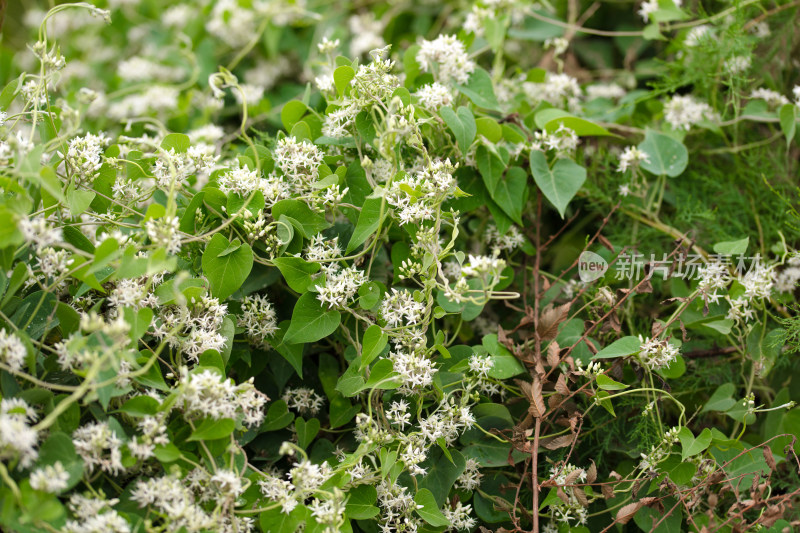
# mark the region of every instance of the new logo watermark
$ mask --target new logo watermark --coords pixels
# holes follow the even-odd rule
[[[602,277],[608,269],[608,263],[602,256],[590,251],[583,251],[579,257],[578,270],[579,278],[586,283],[592,282]]]

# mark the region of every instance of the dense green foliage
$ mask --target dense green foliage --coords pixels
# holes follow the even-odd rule
[[[350,3],[307,0],[98,0],[98,4],[7,5],[0,48],[0,482],[0,529],[23,532],[228,532],[657,531],[788,531],[800,524],[800,386],[798,155],[800,4],[783,0],[598,2],[515,1]]]

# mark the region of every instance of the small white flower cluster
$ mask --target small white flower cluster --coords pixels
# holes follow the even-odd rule
[[[726,73],[732,76],[735,75],[743,74],[748,71],[752,63],[752,57],[748,55],[743,56],[734,56],[726,60],[723,65]]]
[[[501,235],[496,226],[493,224],[486,229],[485,236],[494,254],[498,254],[502,251],[511,252],[522,247],[525,243],[525,237],[517,226],[510,226],[506,233]]]
[[[470,515],[472,508],[471,504],[464,504],[460,501],[456,501],[455,504],[445,505],[441,510],[449,522],[448,528],[444,531],[470,530],[476,526],[477,522],[475,518]]]
[[[750,96],[751,99],[762,99],[771,107],[778,107],[790,103],[789,99],[774,90],[763,88],[759,88],[754,90],[753,90]]]
[[[173,87],[158,85],[147,87],[144,91],[129,95],[117,102],[112,103],[108,108],[106,113],[109,117],[120,121],[125,119],[163,113],[178,108],[178,103],[179,91]]]
[[[454,96],[448,87],[435,81],[434,83],[425,85],[417,90],[415,95],[418,99],[420,105],[424,108],[430,111],[436,111],[441,107],[451,105],[454,100]]]
[[[303,415],[317,415],[324,402],[324,398],[312,389],[303,387],[296,388],[286,388],[281,398],[287,405],[289,409],[292,409]]]
[[[599,98],[614,100],[620,99],[626,95],[626,91],[619,85],[615,83],[605,83],[603,84],[595,84],[585,87],[586,95],[586,99],[590,101]]]
[[[208,350],[222,351],[227,342],[226,338],[218,332],[227,313],[227,305],[219,303],[217,298],[205,296],[198,301],[194,299],[186,305],[173,305],[157,308],[157,316],[156,325],[153,329],[154,336],[159,339],[165,339],[170,346],[183,352],[189,360],[196,361],[202,353]]]
[[[642,17],[645,23],[650,21],[651,14],[660,9],[659,2],[658,0],[646,0],[642,2],[642,3],[637,13]],[[675,7],[680,8],[682,4],[682,0],[672,0]]]
[[[391,424],[399,426],[400,431],[405,430],[405,426],[410,424],[411,415],[408,411],[409,403],[401,398],[400,400],[392,401],[389,409],[386,410],[385,415],[387,419]]]
[[[712,109],[708,104],[697,101],[692,95],[675,95],[668,102],[664,104],[664,116],[666,121],[675,129],[690,130],[692,126],[704,120],[713,120],[714,116]]]
[[[38,441],[38,432],[29,425],[37,419],[36,413],[24,400],[16,398],[11,399],[5,398],[0,401],[0,460],[8,462],[18,460],[21,467],[28,468],[38,456],[36,448]]]
[[[403,532],[416,533],[420,520],[412,513],[417,509],[417,505],[407,488],[396,483],[383,479],[376,487],[378,495],[378,503],[383,511],[381,515],[383,532]]]
[[[370,50],[371,63],[359,66],[355,76],[351,83],[351,92],[349,101],[353,102],[360,108],[370,107],[378,101],[389,103],[395,90],[401,85],[398,77],[390,72],[394,67],[394,62],[386,58],[389,47]]]
[[[112,507],[118,503],[118,499],[105,500],[100,498],[88,497],[78,494],[71,494],[69,507],[76,519],[69,519],[62,530],[65,533],[131,533],[130,524]]]
[[[698,284],[698,290],[706,302],[717,302],[721,296],[717,291],[726,287],[730,280],[727,269],[721,262],[716,261],[705,264],[698,269],[698,273],[700,277],[700,281]]]
[[[588,510],[581,504],[574,492],[582,489],[571,486],[576,483],[581,483],[585,482],[587,478],[587,474],[585,470],[569,463],[551,467],[550,477],[559,487],[566,497],[566,501],[560,499],[550,505],[551,520],[566,523],[573,521],[577,524],[585,524],[588,518]]]
[[[544,82],[538,83],[525,81],[521,83],[521,87],[526,97],[533,101],[531,105],[540,102],[547,102],[558,107],[562,106],[566,104],[568,108],[572,108],[576,107],[582,94],[580,86],[577,79],[565,73],[556,73],[548,72],[545,78]]]
[[[102,156],[104,148],[109,145],[110,139],[103,133],[96,135],[88,133],[84,136],[74,138],[69,142],[66,154],[58,153],[63,157],[66,168],[76,188],[84,188],[91,187],[92,182],[97,175],[102,165]]]
[[[774,281],[774,288],[780,292],[792,292],[797,286],[799,280],[800,282],[800,256],[796,255],[788,259],[786,268],[775,274]]]
[[[13,370],[18,371],[23,367],[27,354],[27,350],[25,346],[18,336],[12,333],[8,333],[3,327],[0,331],[0,361],[9,367]]]
[[[384,28],[384,23],[371,12],[366,12],[361,14],[353,15],[348,19],[348,27],[352,36],[350,44],[350,53],[354,56],[359,57],[372,50],[384,46],[382,35]]]
[[[469,359],[468,365],[470,371],[477,375],[479,377],[484,378],[488,377],[488,372],[494,367],[494,360],[488,356],[482,356],[474,353]]]
[[[63,234],[60,228],[43,217],[37,217],[33,218],[26,218],[20,219],[17,223],[17,227],[26,241],[32,243],[37,249],[41,249],[50,246],[56,245],[61,243],[63,239]]]
[[[420,43],[420,48],[416,56],[416,60],[424,72],[432,72],[437,80],[445,84],[458,83],[466,83],[477,66],[470,60],[463,43],[454,36],[450,35],[441,35],[432,41],[424,40]]]
[[[173,83],[181,80],[185,74],[181,69],[159,63],[151,59],[140,56],[133,56],[120,61],[117,66],[117,75],[122,79],[128,81],[137,82],[156,81],[166,83]]]
[[[710,25],[702,24],[691,28],[687,33],[683,44],[687,47],[695,47],[702,43],[704,40],[709,39],[713,36],[714,32],[713,28]]]
[[[309,262],[327,262],[342,257],[342,252],[338,244],[338,236],[330,240],[321,234],[318,234],[311,238],[305,252],[305,259]]]
[[[272,474],[264,474],[264,479],[258,481],[261,493],[267,498],[281,504],[281,509],[283,513],[289,514],[302,502],[312,495],[334,474],[328,463],[314,464],[304,458],[299,462],[295,463],[286,475],[287,480]]]
[[[286,137],[279,140],[274,151],[275,164],[290,181],[294,187],[302,190],[302,187],[315,181],[319,174],[319,168],[322,163],[324,154],[319,148],[305,140],[299,141],[293,137]]]
[[[418,420],[420,433],[431,446],[441,437],[448,446],[452,446],[461,434],[474,425],[475,419],[466,402],[466,396],[461,399],[462,405],[456,405],[451,395],[440,403],[435,412],[424,418]]]
[[[241,416],[245,425],[249,427],[256,427],[264,420],[264,408],[267,398],[254,387],[252,379],[237,385],[231,380],[210,369],[197,373],[189,374],[184,370],[180,382],[180,400],[182,404],[185,417],[193,419],[202,418],[211,418],[217,420],[225,418],[235,419]]]
[[[651,370],[655,370],[669,366],[679,353],[678,348],[669,343],[665,340],[661,340],[657,338],[649,338],[643,339],[641,335],[639,337],[642,344],[640,349],[639,360],[645,367]]]
[[[466,463],[465,470],[460,474],[455,483],[455,488],[469,491],[473,491],[480,487],[481,479],[483,476],[479,469],[480,465],[474,458],[467,458]]]
[[[118,474],[126,469],[122,464],[122,441],[111,428],[107,422],[91,422],[77,429],[73,434],[73,442],[76,451],[83,460],[90,473],[97,468],[109,474]]]
[[[649,155],[638,148],[634,146],[627,146],[624,150],[619,159],[619,163],[618,172],[625,172],[630,168],[638,168],[639,164],[643,162],[650,163]]]
[[[179,228],[180,222],[177,216],[166,216],[159,218],[154,218],[150,219],[145,222],[145,230],[150,241],[156,246],[165,248],[168,253],[173,255],[179,253],[181,249],[181,237]]]
[[[388,327],[393,328],[421,324],[426,306],[421,302],[415,301],[412,291],[400,290],[393,287],[390,294],[386,295],[381,304],[380,316],[385,320]]]
[[[345,308],[350,304],[357,295],[359,289],[368,279],[364,271],[352,266],[342,267],[338,264],[334,263],[328,263],[323,266],[323,271],[325,275],[325,285],[315,285],[317,292],[317,299],[323,304],[327,305],[329,309],[336,308]]]
[[[173,147],[168,152],[160,151],[152,168],[152,172],[158,186],[165,190],[169,190],[173,187],[182,187],[190,176],[195,175],[202,176],[204,180],[214,169],[220,157],[214,155],[215,149],[213,145],[202,143],[188,147],[187,152],[176,152]]]
[[[278,330],[277,317],[273,307],[265,295],[253,294],[245,297],[242,303],[242,312],[237,321],[237,325],[245,329],[245,332],[251,344],[267,349],[270,345],[269,340]]]
[[[748,272],[739,278],[739,282],[743,285],[745,290],[743,295],[735,298],[726,295],[726,299],[731,306],[725,318],[736,321],[748,321],[754,318],[755,314],[755,309],[752,305],[758,300],[762,300],[770,297],[775,281],[775,270],[773,265],[767,266],[757,256]]]
[[[392,187],[386,192],[386,200],[395,209],[400,225],[411,224],[420,224],[425,221],[433,220],[436,212],[441,203],[452,196],[457,186],[453,174],[459,165],[452,165],[448,159],[444,161],[433,161],[419,171],[396,178],[392,183]]]
[[[534,132],[534,140],[531,144],[532,149],[543,151],[554,151],[558,155],[570,155],[576,150],[580,140],[577,134],[571,129],[561,124],[556,131],[549,133],[545,131],[538,131]]]
[[[425,355],[423,350],[410,349],[399,345],[396,349],[390,352],[388,357],[392,362],[394,371],[398,373],[402,382],[402,386],[397,390],[402,394],[409,396],[419,393],[419,389],[423,389],[431,386],[433,382],[433,376],[437,370],[434,366],[433,361]]]
[[[151,510],[162,516],[168,524],[166,531],[179,531],[184,527],[187,531],[204,530],[213,530],[218,525],[217,520],[203,509],[196,500],[195,494],[187,485],[186,480],[181,480],[175,475],[169,475],[158,478],[139,479],[131,494],[131,500],[135,502],[141,507],[151,506]]]
[[[476,256],[469,254],[468,261],[461,265],[461,273],[463,277],[476,278],[482,279],[486,287],[492,287],[497,284],[500,280],[502,272],[507,266],[506,261],[497,257],[496,255],[488,256]]]
[[[154,456],[155,445],[166,445],[170,442],[165,423],[166,413],[161,413],[157,416],[148,415],[143,417],[138,421],[137,425],[142,435],[135,435],[127,445],[131,455],[141,460],[145,460]]]
[[[56,494],[68,488],[69,474],[59,460],[54,463],[35,470],[30,474],[30,486],[36,490]]]

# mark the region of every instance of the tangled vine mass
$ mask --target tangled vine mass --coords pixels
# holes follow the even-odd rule
[[[788,532],[800,529],[800,307],[800,145],[800,2],[789,0],[474,0],[366,2],[307,0],[97,0],[97,5],[43,0],[0,5],[0,530],[26,533],[355,532]]]

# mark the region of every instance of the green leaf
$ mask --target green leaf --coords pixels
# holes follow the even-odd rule
[[[456,87],[461,93],[465,95],[477,106],[492,110],[499,111],[500,108],[495,95],[491,78],[489,74],[484,69],[477,67],[473,72],[465,85],[456,85]]]
[[[383,204],[383,198],[367,198],[364,203],[360,212],[358,220],[346,249],[346,253],[348,254],[366,241],[371,235],[375,234],[388,211]]]
[[[736,401],[732,397],[736,390],[735,384],[730,383],[726,383],[720,386],[719,386],[706,403],[701,411],[701,412],[714,411],[726,411],[735,405]]]
[[[295,427],[298,440],[298,444],[301,448],[306,449],[316,436],[318,434],[320,427],[320,420],[313,418],[307,421],[302,418],[297,418],[295,421]]]
[[[235,426],[234,420],[227,418],[217,420],[208,418],[202,421],[191,434],[186,441],[215,440],[227,437],[233,433]]]
[[[447,125],[454,135],[462,155],[466,155],[477,133],[477,126],[472,112],[467,108],[461,105],[456,112],[450,106],[445,106],[438,111]]]
[[[293,257],[290,256],[273,259],[273,263],[277,266],[290,288],[299,293],[303,293],[307,291],[310,285],[313,283],[311,275],[319,271],[321,267],[319,263],[310,263],[299,257]]]
[[[267,411],[265,422],[261,425],[260,430],[262,432],[273,431],[285,428],[294,421],[295,417],[288,409],[286,402],[282,400],[276,400],[270,404],[270,408]]]
[[[606,390],[623,390],[629,386],[616,381],[604,374],[599,374],[596,379],[597,384],[601,389]]]
[[[450,524],[449,520],[445,517],[439,508],[433,494],[427,489],[423,488],[418,491],[414,498],[415,503],[417,504],[416,513],[429,524],[435,527],[446,526]]]
[[[238,239],[234,240],[234,246],[239,245],[234,250],[230,250],[232,244],[222,233],[216,233],[207,245],[202,257],[202,269],[209,282],[211,294],[223,301],[240,288],[251,271],[254,257],[251,247],[247,243],[239,244]]]
[[[160,403],[155,399],[149,396],[142,395],[140,396],[136,396],[125,402],[119,409],[119,411],[135,417],[142,417],[155,414],[158,410]]]
[[[336,68],[333,75],[334,81],[337,91],[337,93],[340,97],[345,95],[350,85],[351,80],[355,78],[355,70],[350,66],[344,65]]]
[[[485,137],[490,143],[498,143],[503,137],[503,130],[499,123],[494,119],[490,117],[480,117],[475,120],[477,131],[477,133]]]
[[[679,141],[668,135],[648,129],[643,142],[638,145],[639,149],[648,155],[649,160],[642,161],[641,167],[656,175],[666,175],[670,177],[676,177],[683,173],[688,164],[688,152],[685,146]]]
[[[69,476],[65,490],[69,490],[78,484],[82,478],[83,470],[83,462],[76,452],[71,438],[64,433],[58,432],[53,432],[48,437],[41,445],[39,451],[38,459],[36,464],[40,467],[52,465],[59,460]]]
[[[70,212],[73,216],[78,216],[86,211],[96,196],[96,192],[84,190],[79,190],[69,187],[67,194],[67,202]]]
[[[371,325],[364,334],[362,341],[362,349],[360,370],[366,368],[384,349],[388,343],[388,335],[377,325]]]
[[[496,334],[492,334],[483,336],[482,345],[488,352],[493,362],[493,367],[488,371],[488,376],[497,379],[506,379],[524,373],[525,369],[518,359],[504,346],[499,343]]]
[[[396,378],[400,375],[394,371],[393,364],[390,359],[381,359],[371,368],[370,375],[363,388],[366,389],[393,389],[398,388],[401,384],[400,380]]]
[[[696,455],[704,451],[710,444],[712,440],[712,434],[709,428],[703,429],[701,433],[695,438],[691,431],[686,427],[682,427],[678,434],[679,439],[682,447],[682,461],[685,461],[689,457]]]
[[[786,138],[787,146],[792,142],[796,132],[797,110],[797,106],[789,103],[782,106],[779,112],[779,114],[781,129]]]
[[[287,132],[291,131],[295,124],[300,121],[305,114],[308,108],[304,103],[298,100],[291,100],[284,105],[280,113],[282,124]]]
[[[176,153],[186,153],[191,146],[191,140],[187,135],[179,133],[172,133],[165,136],[161,143],[161,148],[167,151],[174,149]]]
[[[374,517],[379,513],[379,509],[375,504],[377,501],[377,491],[375,487],[370,485],[359,485],[348,492],[348,498],[345,511],[348,518],[358,520],[366,520]]]
[[[607,129],[592,122],[578,117],[570,116],[565,116],[554,118],[546,122],[543,129],[549,133],[553,133],[562,125],[574,131],[579,137],[590,136],[607,136],[612,135]]]
[[[490,195],[493,194],[502,176],[505,169],[505,164],[497,153],[483,145],[477,147],[476,158],[477,166],[487,190],[489,191]]]
[[[532,150],[530,156],[530,165],[534,180],[539,188],[545,196],[556,208],[563,219],[566,207],[581,187],[586,179],[586,169],[569,159],[558,159],[552,169],[548,165],[545,155],[537,150]]]
[[[325,309],[314,293],[305,292],[298,300],[294,308],[290,325],[284,338],[285,342],[291,344],[308,343],[317,341],[333,333],[338,327],[341,322],[341,313],[334,309]]]
[[[609,398],[610,394],[607,391],[599,390],[596,395],[597,402],[609,412],[612,416],[616,416],[613,407],[611,400]]]
[[[357,394],[364,389],[365,381],[359,370],[360,364],[360,357],[356,357],[351,363],[347,370],[341,375],[336,384],[335,390],[339,392],[346,397],[351,397]]]
[[[302,230],[306,237],[310,238],[330,226],[323,216],[309,208],[305,202],[298,200],[287,199],[277,202],[272,208],[272,217],[276,220],[280,219],[281,215],[285,215],[291,219],[298,222],[301,227],[297,228]]]
[[[742,239],[734,241],[726,241],[717,243],[713,245],[713,249],[717,254],[734,256],[743,255],[746,251],[749,244],[749,236]]]
[[[632,336],[626,336],[612,343],[601,350],[596,354],[592,356],[592,359],[603,359],[621,357],[631,355],[639,352],[641,348],[641,341],[638,337]]]
[[[299,531],[302,524],[307,523],[310,519],[310,513],[305,505],[300,504],[289,513],[284,513],[280,507],[264,511],[259,516],[259,523],[261,530],[265,533],[283,533]]]
[[[527,199],[527,173],[520,167],[515,166],[509,168],[504,177],[498,182],[494,191],[491,195],[500,208],[515,222],[520,225],[523,225],[522,216],[523,209]]]
[[[452,462],[445,457],[443,452],[437,447],[432,449],[427,460],[420,465],[422,468],[426,468],[427,473],[419,483],[420,489],[427,489],[431,491],[439,508],[446,503],[447,497],[456,480],[464,471],[466,467],[466,461],[463,455],[455,448],[451,448]]]

